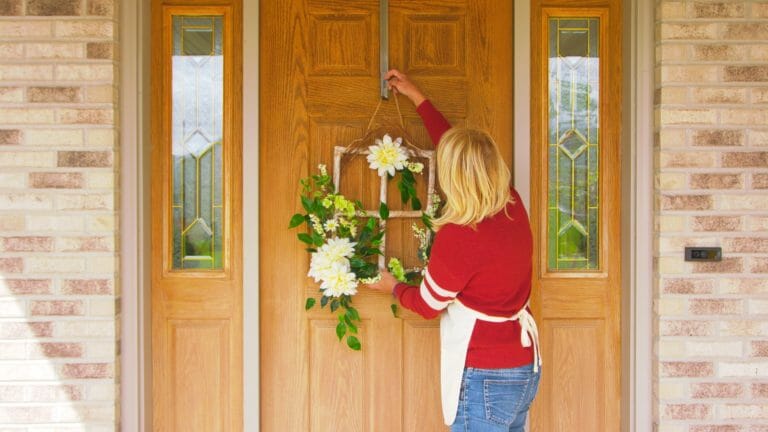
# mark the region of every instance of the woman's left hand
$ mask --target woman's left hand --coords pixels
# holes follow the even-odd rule
[[[399,282],[392,274],[385,270],[381,270],[381,279],[377,282],[370,284],[364,284],[366,287],[375,291],[383,292],[389,294],[393,292],[395,285]]]

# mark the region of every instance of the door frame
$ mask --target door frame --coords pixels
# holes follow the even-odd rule
[[[622,147],[624,171],[631,174],[622,177],[622,213],[628,216],[622,222],[623,281],[622,330],[622,369],[626,372],[622,378],[622,430],[628,432],[651,430],[652,418],[652,263],[653,172],[654,4],[640,0],[628,0],[624,7],[625,33],[625,90]],[[121,431],[151,431],[151,345],[149,303],[149,188],[151,181],[149,166],[149,75],[150,29],[149,0],[139,0],[132,5],[123,4],[120,10],[120,80],[119,84],[120,146],[120,208],[119,213],[121,304]],[[243,80],[243,218],[243,244],[244,372],[244,431],[259,431],[259,327],[258,264],[259,260],[258,205],[258,146],[259,122],[249,121],[258,117],[259,80]],[[515,1],[514,130],[516,143],[528,143],[530,139],[530,3]],[[243,0],[243,76],[258,77],[259,0]],[[530,201],[530,148],[525,145],[515,145],[515,185],[527,206]]]

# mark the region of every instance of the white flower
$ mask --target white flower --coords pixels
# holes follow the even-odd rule
[[[354,255],[354,246],[357,244],[345,238],[334,237],[327,240],[326,243],[319,248],[318,252],[327,255],[330,260],[335,262],[350,258]]]
[[[317,215],[313,214],[310,214],[310,218],[312,225],[314,231],[318,234],[322,236],[325,236],[322,223],[320,219]]]
[[[339,224],[339,223],[337,219],[333,219],[326,221],[326,222],[324,226],[325,230],[331,232],[335,232],[337,228],[338,230]]]
[[[423,170],[424,166],[423,164],[418,162],[413,163],[408,161],[407,166],[408,170],[416,174],[421,174]]]
[[[319,251],[311,254],[310,268],[307,275],[313,278],[316,283],[326,279],[331,271],[333,266],[336,264],[341,265],[348,264],[348,262],[345,258],[344,262],[340,261],[335,261],[325,253]]]
[[[327,297],[338,297],[342,295],[353,295],[357,293],[357,283],[356,276],[352,273],[344,266],[338,263],[332,265],[326,274],[326,277],[320,285],[320,289],[323,290],[323,295]]]
[[[366,157],[369,163],[369,168],[377,170],[380,177],[387,173],[391,176],[394,176],[396,170],[402,170],[407,162],[408,157],[405,151],[401,146],[402,138],[397,138],[394,142],[388,134],[385,134],[383,138],[374,140],[377,144],[369,147],[370,154]]]

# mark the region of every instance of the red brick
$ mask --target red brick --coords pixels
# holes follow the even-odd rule
[[[11,252],[49,252],[53,250],[54,244],[54,239],[51,237],[43,237],[29,236],[27,237],[6,237],[2,239],[3,250]]]
[[[113,50],[114,48],[112,43],[98,42],[91,42],[87,44],[87,59],[113,59]]]
[[[663,287],[664,293],[673,294],[707,294],[712,293],[714,284],[712,280],[686,279],[668,279],[663,282]]]
[[[710,406],[705,404],[669,404],[665,406],[663,418],[669,419],[684,420],[705,419],[709,417],[710,411]]]
[[[726,258],[718,262],[698,262],[694,263],[693,273],[743,273],[743,262],[742,258]]]
[[[739,18],[744,17],[744,5],[739,3],[713,2],[695,2],[693,6],[693,10],[695,18]]]
[[[708,377],[713,375],[713,364],[710,362],[660,362],[661,370],[660,375],[664,377]]]
[[[79,280],[63,280],[62,291],[63,294],[79,295],[107,295],[112,294],[112,282],[107,279],[83,279]]]
[[[768,167],[768,152],[731,152],[727,153],[723,153],[722,160],[723,167],[752,167],[763,168]]]
[[[0,129],[0,145],[17,145],[21,143],[22,132],[20,130],[12,129]]]
[[[17,295],[30,295],[51,294],[51,281],[43,279],[6,279],[5,283],[10,293]]]
[[[752,177],[751,186],[755,189],[768,189],[768,174],[753,174]]]
[[[690,302],[690,310],[693,315],[732,315],[742,313],[743,309],[743,305],[742,300],[722,299],[692,299]]]
[[[88,8],[87,10],[89,15],[104,16],[113,16],[114,12],[114,0],[88,0]]]
[[[750,270],[753,273],[768,273],[768,258],[758,257],[754,257],[752,260]]]
[[[80,100],[81,89],[77,87],[30,87],[27,91],[27,97],[29,102],[36,103],[68,103],[81,101]]]
[[[58,154],[58,162],[57,166],[62,167],[112,167],[112,153],[108,151],[60,151]]]
[[[84,182],[83,173],[66,173],[44,172],[39,173],[30,173],[29,177],[30,183],[30,187],[35,188],[51,188],[74,189],[78,189],[83,187]]]
[[[721,129],[706,129],[694,131],[692,133],[691,141],[694,146],[743,146],[745,139],[745,133],[743,130]]]
[[[736,383],[697,383],[691,385],[691,393],[693,398],[701,399],[702,398],[737,398],[742,396],[744,392],[744,388],[742,384]]]
[[[750,237],[746,237],[742,238],[733,238],[725,239],[724,249],[729,252],[744,253],[753,253],[768,252],[768,238]]]
[[[743,188],[743,177],[739,174],[723,174],[701,173],[695,173],[690,175],[690,186],[694,189],[739,189]]]
[[[662,199],[661,206],[663,210],[710,210],[713,206],[713,198],[709,195],[664,195],[660,198]]]
[[[723,80],[726,82],[763,82],[768,81],[768,66],[758,65],[743,66],[739,65],[739,66],[732,65],[730,66],[725,66]]]
[[[742,219],[738,216],[697,216],[692,218],[692,227],[694,231],[715,232],[739,231],[742,226]]]
[[[70,301],[72,300],[40,300],[40,301],[31,301],[31,315],[36,316],[62,316],[83,315],[84,311],[83,302],[78,300]]]
[[[0,3],[0,16],[17,16],[22,15],[22,0],[2,0]]]
[[[756,357],[768,357],[768,341],[751,341],[751,356]]]
[[[81,0],[27,0],[27,15],[46,16],[76,16],[82,14]]]
[[[77,379],[95,379],[112,378],[113,374],[110,367],[110,364],[106,363],[82,363],[78,364],[68,364],[62,365],[61,372],[62,378]]]
[[[12,258],[0,258],[0,273],[19,273],[23,272],[23,259],[18,257],[14,257]]]
[[[768,398],[768,383],[752,383],[751,388],[753,398]]]
[[[39,344],[41,351],[46,357],[53,358],[63,358],[82,357],[83,353],[83,346],[79,343],[61,343],[45,342]]]
[[[53,326],[51,322],[0,322],[0,339],[24,339],[33,337],[37,338],[44,337],[51,337],[53,333]]]

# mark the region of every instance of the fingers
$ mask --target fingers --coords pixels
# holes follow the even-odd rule
[[[396,69],[391,69],[385,74],[384,78],[385,80],[389,80],[394,77],[399,79],[403,79],[405,76],[403,73]]]

